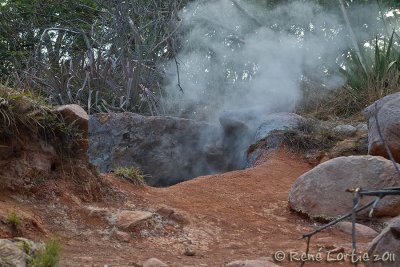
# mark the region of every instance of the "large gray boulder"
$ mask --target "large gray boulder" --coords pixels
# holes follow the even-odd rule
[[[140,168],[144,174],[150,175],[146,178],[149,185],[164,186],[169,185],[198,176],[223,171],[227,168],[228,157],[225,156],[222,146],[222,133],[220,128],[206,123],[186,119],[171,117],[149,117],[131,113],[109,113],[105,114],[97,114],[90,117],[89,126],[90,143],[88,152],[90,161],[102,172],[108,172],[119,166]]]
[[[280,130],[280,131],[285,130],[292,130],[297,129],[301,122],[303,122],[306,120],[302,116],[292,113],[287,113],[283,112],[281,113],[276,113],[268,115],[264,118],[262,124],[258,128],[255,134],[255,142],[265,138],[273,132]]]
[[[289,205],[293,210],[304,213],[314,218],[332,219],[340,215],[350,212],[353,204],[353,194],[346,192],[346,189],[360,187],[366,189],[380,189],[388,187],[400,186],[400,177],[395,170],[392,162],[382,157],[372,156],[350,156],[346,157],[340,157],[330,160],[319,165],[301,176],[296,180],[289,193]],[[387,196],[381,200],[375,211],[375,216],[396,216],[400,214],[400,196]],[[371,197],[363,197],[362,204],[371,201]]]
[[[397,218],[391,223],[369,244],[368,251],[371,260],[366,263],[366,267],[379,267],[383,266],[388,267],[397,267],[399,266],[400,244],[400,218]],[[376,261],[375,259],[381,259]]]
[[[396,162],[400,162],[400,92],[383,97],[364,110],[364,115],[368,121],[368,138],[369,144],[368,149],[368,153],[372,155],[382,156],[388,158],[389,157],[384,145],[379,134],[376,119],[377,118],[382,135],[383,138],[390,149]]]

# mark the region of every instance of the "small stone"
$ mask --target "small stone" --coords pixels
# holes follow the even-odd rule
[[[366,132],[368,131],[368,127],[366,123],[361,123],[357,125],[356,128],[358,131]]]
[[[147,260],[143,263],[143,267],[168,267],[168,265],[156,258],[151,258]]]
[[[161,215],[162,217],[166,217],[167,218],[171,216],[174,212],[174,210],[167,208],[163,207],[159,209],[155,212]]]
[[[106,208],[103,208],[91,207],[90,206],[86,208],[88,211],[90,216],[92,216],[98,218],[105,218],[110,215],[110,210]]]
[[[116,231],[114,234],[114,236],[118,241],[123,242],[129,243],[131,241],[131,237],[128,233],[121,231]]]
[[[79,130],[81,130],[84,135],[84,137],[86,137],[88,130],[88,125],[89,117],[85,110],[80,106],[75,104],[70,104],[68,105],[64,105],[57,107],[56,111],[59,112],[65,121],[65,122],[70,124],[73,123],[77,126]]]
[[[351,125],[338,125],[332,129],[334,130],[333,131],[339,134],[346,135],[346,136],[350,136],[354,135],[357,131],[357,130],[358,129]]]
[[[149,219],[153,217],[153,213],[145,211],[135,211],[123,210],[125,211],[121,211],[117,218],[116,225],[119,229],[126,230],[128,230],[133,227],[144,221]]]
[[[186,248],[184,254],[186,256],[195,256],[196,254],[196,253],[193,249],[189,248]]]
[[[364,225],[356,223],[355,225],[356,235],[357,236],[365,237],[374,238],[378,235],[378,232]],[[340,222],[336,224],[336,227],[341,231],[347,234],[352,234],[352,223],[350,222]]]

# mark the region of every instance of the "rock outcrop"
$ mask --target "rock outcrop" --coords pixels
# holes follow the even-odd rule
[[[367,131],[361,126],[358,128],[351,125],[336,125],[333,123],[302,117],[293,113],[277,113],[268,115],[255,134],[255,143],[251,144],[247,151],[247,167],[255,166],[268,159],[270,153],[281,147],[286,147],[296,152],[303,153],[312,166],[318,164],[322,161],[341,156],[358,155],[363,155],[367,154]]]
[[[65,121],[67,123],[76,125],[78,129],[82,131],[86,135],[88,131],[88,125],[89,117],[87,113],[81,106],[74,104],[70,104],[68,105],[63,105],[56,108],[56,111],[59,112]]]
[[[26,260],[27,256],[25,252],[20,249],[16,244],[9,240],[5,239],[0,239],[0,266],[5,267],[25,267],[26,265]]]
[[[352,201],[353,195],[345,191],[351,188],[380,189],[388,187],[400,186],[400,178],[393,166],[392,162],[382,157],[370,156],[350,156],[336,158],[323,163],[301,176],[296,180],[289,193],[289,204],[292,209],[306,214],[313,218],[332,219],[340,215],[350,212],[352,208]],[[396,216],[400,214],[400,196],[390,196],[382,199],[374,212],[375,216]],[[363,197],[362,204],[371,201],[371,197]]]
[[[0,267],[20,267],[31,266],[26,263],[31,262],[33,257],[35,256],[39,249],[43,248],[43,244],[37,243],[34,242],[25,238],[15,238],[11,240],[7,239],[0,239]]]
[[[255,142],[265,138],[273,132],[280,130],[290,130],[297,129],[300,123],[305,121],[305,119],[299,115],[292,113],[275,113],[269,115],[265,117],[262,123],[258,128],[255,134]]]
[[[144,174],[148,175],[146,182],[151,185],[160,186],[165,186],[173,184],[199,176],[218,172],[226,170],[228,161],[223,152],[220,128],[206,123],[186,119],[171,117],[147,117],[132,113],[111,113],[107,114],[97,114],[90,117],[89,124],[90,147],[88,152],[91,163],[95,165],[101,172],[108,172],[119,166],[128,167],[135,167],[141,169]]]
[[[369,140],[368,153],[372,155],[382,156],[388,158],[390,158],[381,139],[378,129],[377,120],[382,137],[388,146],[394,158],[398,162],[400,162],[400,92],[383,97],[364,110],[364,115],[368,121],[368,142]]]
[[[20,189],[34,194],[38,197],[56,195],[57,190],[43,190],[45,184],[49,186],[53,183],[54,178],[60,179],[65,178],[68,183],[72,182],[74,188],[79,191],[78,196],[88,201],[101,198],[101,187],[102,182],[95,170],[88,162],[87,149],[87,140],[88,116],[82,108],[76,105],[69,105],[50,108],[44,106],[34,98],[14,97],[21,100],[8,103],[13,108],[21,108],[25,110],[29,110],[28,114],[17,114],[21,118],[16,120],[14,126],[2,131],[0,141],[0,174],[1,178],[0,189],[9,189],[13,190]],[[73,181],[79,176],[79,183]]]
[[[263,121],[256,131],[253,140],[253,144],[249,148],[247,152],[247,161],[246,166],[249,167],[254,166],[260,157],[272,150],[280,146],[283,140],[283,134],[273,134],[279,131],[281,132],[286,131],[297,130],[301,123],[306,121],[306,119],[296,114],[292,113],[275,113],[267,116],[263,120]]]

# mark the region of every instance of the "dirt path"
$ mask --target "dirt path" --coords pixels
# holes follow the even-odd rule
[[[141,237],[128,244],[101,242],[89,239],[87,243],[72,243],[68,245],[65,257],[70,259],[79,255],[87,255],[89,260],[96,264],[108,263],[112,266],[120,266],[144,260],[151,257],[156,257],[172,266],[221,266],[234,260],[257,259],[263,257],[271,257],[276,251],[293,252],[301,252],[305,250],[305,240],[297,240],[302,234],[313,229],[310,221],[303,219],[289,210],[287,204],[287,193],[296,178],[310,169],[310,165],[295,155],[279,152],[260,166],[242,171],[236,171],[223,174],[201,177],[167,188],[150,188],[138,189],[118,180],[111,176],[107,178],[131,200],[138,207],[154,210],[161,208],[173,210],[182,217],[183,226],[172,229],[170,233],[163,231],[152,233],[147,237]],[[323,253],[336,247],[343,247],[346,252],[351,252],[351,237],[334,229],[317,235],[312,241],[311,252],[315,254],[320,248]],[[344,262],[329,263],[323,262],[311,262],[306,266],[327,266],[350,265]],[[286,260],[279,265],[284,266],[300,266],[299,262],[290,262]],[[359,240],[361,249],[365,249],[367,240]],[[195,256],[184,256],[186,250],[196,252]]]

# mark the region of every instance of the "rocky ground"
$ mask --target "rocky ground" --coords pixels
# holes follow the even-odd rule
[[[0,139],[0,267],[27,266],[24,260],[36,255],[42,241],[55,239],[61,242],[62,250],[60,266],[141,266],[145,267],[186,266],[228,266],[232,267],[299,266],[305,261],[306,242],[301,236],[349,211],[352,207],[352,195],[346,191],[350,188],[373,189],[400,187],[399,165],[385,158],[389,156],[382,152],[384,144],[378,138],[376,119],[367,107],[368,126],[359,121],[353,125],[312,120],[290,113],[278,113],[265,116],[263,124],[256,129],[230,115],[221,120],[222,134],[205,149],[193,150],[177,159],[181,150],[201,147],[198,133],[202,128],[198,123],[178,118],[144,117],[125,113],[117,116],[117,120],[99,120],[98,135],[93,135],[93,124],[88,123],[89,117],[79,106],[73,105],[59,107],[53,110],[43,108],[20,97],[15,106],[56,121],[57,130],[43,135],[20,123],[13,134],[4,129]],[[247,142],[247,169],[197,177],[165,188],[137,185],[119,177],[112,172],[101,174],[88,161],[92,157],[92,164],[111,164],[115,167],[121,157],[134,167],[141,164],[155,175],[166,164],[171,163],[170,174],[176,173],[183,162],[185,170],[196,161],[218,163],[218,159],[234,154],[229,160],[243,160],[228,144],[240,145],[241,150]],[[356,232],[358,256],[367,251],[372,256],[390,256],[383,264],[367,262],[366,266],[397,266],[396,253],[400,255],[400,197],[387,196],[375,209],[374,218],[367,218],[365,213],[359,214]],[[352,266],[352,225],[345,221],[318,234],[311,239],[306,266]],[[396,160],[399,154],[398,121],[398,93],[379,101],[381,108],[376,115],[382,123],[381,131]],[[67,125],[77,125],[82,135],[78,142],[70,143]],[[131,121],[132,116],[136,118],[130,130],[115,127],[119,119]],[[128,159],[139,157],[150,149],[153,156],[143,162]],[[117,143],[101,142],[101,136],[108,136]],[[184,146],[173,146],[181,139],[188,143]],[[20,237],[35,241],[37,245],[21,241]],[[191,136],[184,135],[188,127],[194,131]],[[243,134],[246,138],[246,142],[237,142]],[[193,174],[207,170],[189,170]],[[94,143],[88,141],[94,136],[98,137]],[[223,162],[223,169],[232,167]],[[96,153],[101,147],[106,153]],[[168,144],[161,142],[167,136]],[[21,110],[20,117],[27,113]],[[186,125],[182,131],[179,125]],[[146,139],[149,132],[152,136]]]
[[[24,222],[21,234],[36,241],[55,236],[62,241],[63,249],[61,266],[135,266],[154,256],[171,266],[222,266],[236,260],[255,260],[265,257],[272,261],[273,254],[278,251],[289,252],[304,252],[306,245],[305,240],[298,240],[303,234],[312,230],[317,224],[290,211],[288,207],[288,191],[298,177],[311,168],[310,164],[299,155],[281,150],[272,155],[264,162],[253,168],[216,175],[200,177],[168,188],[137,187],[112,175],[102,175],[109,187],[109,196],[101,201],[86,203],[59,182],[56,197],[52,200],[39,200],[14,192],[1,192],[0,197],[0,209],[3,219],[10,211],[17,210]],[[351,236],[335,228],[317,235],[311,242],[311,252],[321,251],[325,255],[329,250],[351,252]],[[346,266],[347,262],[327,263],[323,262],[309,262],[306,266]],[[367,243],[373,238],[360,236],[358,240],[360,252],[365,250]],[[3,225],[0,232],[0,238],[10,237],[14,234]],[[299,262],[290,262],[286,260],[278,264],[282,266],[299,266]],[[125,217],[119,215],[124,212],[129,214]]]

